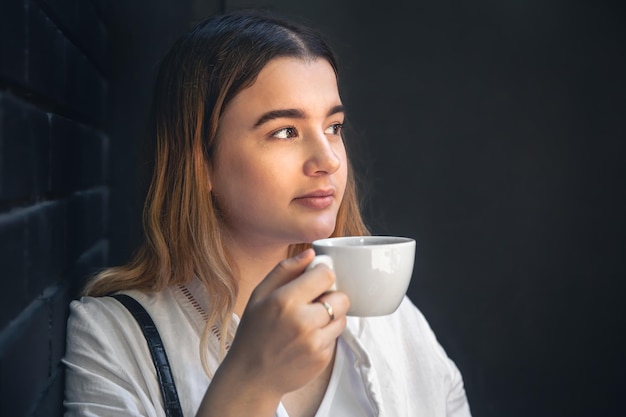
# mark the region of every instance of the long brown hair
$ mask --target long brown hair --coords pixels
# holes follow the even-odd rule
[[[310,59],[322,58],[328,61],[337,74],[337,62],[330,48],[318,34],[312,30],[259,12],[241,11],[212,17],[200,23],[176,42],[162,61],[156,81],[150,121],[150,137],[156,141],[153,175],[144,206],[143,222],[145,238],[134,258],[126,265],[104,270],[87,283],[84,295],[98,296],[121,290],[135,289],[147,292],[159,291],[170,285],[185,284],[197,276],[211,296],[211,309],[202,340],[201,352],[205,352],[211,327],[215,324],[228,330],[238,291],[238,279],[234,265],[222,242],[219,217],[209,189],[209,174],[215,149],[215,138],[220,118],[227,104],[239,91],[252,84],[263,67],[275,57],[288,56]],[[349,165],[347,186],[337,217],[336,226],[332,236],[361,235],[368,233],[361,217],[353,172]],[[311,244],[304,243],[290,246],[290,254],[298,253]],[[206,359],[201,355],[206,370]]]

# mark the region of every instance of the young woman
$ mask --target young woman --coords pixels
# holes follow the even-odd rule
[[[331,270],[322,265],[305,272],[314,255],[309,242],[323,237],[368,234],[359,212],[354,181],[342,135],[344,110],[338,90],[336,61],[327,44],[312,30],[256,12],[236,12],[208,18],[179,40],[164,59],[157,80],[152,113],[153,138],[156,142],[154,172],[145,207],[145,241],[132,263],[104,271],[88,283],[84,297],[71,303],[66,356],[66,404],[68,416],[165,416],[164,403],[150,350],[135,318],[110,293],[130,294],[149,312],[161,336],[184,416],[430,416],[466,416],[470,414],[460,373],[437,342],[425,319],[407,298],[393,315],[373,318],[345,317],[350,301],[342,292],[328,291],[335,279]]]

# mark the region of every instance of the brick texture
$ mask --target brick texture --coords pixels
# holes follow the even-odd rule
[[[64,352],[69,302],[77,297],[87,278],[99,269],[123,262],[132,252],[136,241],[128,230],[138,230],[141,207],[132,201],[138,200],[135,180],[139,142],[145,125],[157,63],[171,43],[194,19],[190,10],[204,15],[218,11],[222,1],[172,0],[2,0],[0,4],[0,416],[63,416],[64,369],[61,362]],[[109,212],[116,216],[110,222]]]
[[[102,4],[89,0],[6,0],[0,6],[0,416],[62,416],[64,374],[61,362],[64,352],[68,306],[89,274],[108,264],[108,194],[109,138],[105,130],[108,80],[104,73],[107,57],[107,28],[101,16]]]
[[[49,358],[47,349],[41,349],[42,342],[47,344],[48,340],[49,314],[44,301],[39,298],[26,308],[15,323],[4,331],[3,350],[0,360],[0,386],[2,390],[3,397],[12,401],[2,401],[0,412],[4,415],[10,416],[14,415],[19,416],[25,414],[47,384],[49,373]]]

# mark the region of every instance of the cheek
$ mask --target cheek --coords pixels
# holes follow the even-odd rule
[[[341,196],[341,200],[342,202],[344,198],[347,185],[347,177],[348,173],[347,172],[347,168],[343,169],[341,174],[341,178],[338,182],[337,187],[342,187],[340,188]]]
[[[214,193],[218,202],[222,208],[231,211],[244,212],[251,209],[258,210],[261,203],[275,193],[275,187],[280,187],[279,182],[280,178],[272,165],[265,164],[257,157],[250,157],[242,153],[222,161],[221,169],[217,170],[215,180]]]
[[[336,152],[340,158],[342,162],[340,168],[335,174],[336,182],[336,186],[341,189],[342,197],[346,187],[348,174],[348,164],[346,152],[345,148],[342,145],[341,149]]]

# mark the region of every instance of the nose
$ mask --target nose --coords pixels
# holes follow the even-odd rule
[[[333,143],[323,132],[313,136],[309,136],[309,140],[307,140],[307,157],[304,166],[304,171],[307,176],[328,175],[335,173],[340,168],[342,161],[340,156],[337,152],[336,148],[343,145],[341,139],[336,139],[338,143]]]

